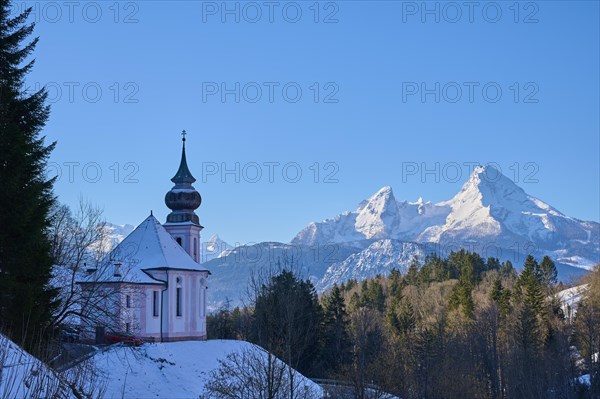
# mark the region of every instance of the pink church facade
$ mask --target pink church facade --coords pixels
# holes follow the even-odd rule
[[[171,179],[175,186],[166,194],[165,203],[172,210],[163,226],[152,214],[106,256],[95,269],[88,270],[86,276],[79,283],[83,293],[82,313],[88,317],[82,317],[82,326],[89,340],[105,333],[127,333],[143,339],[162,342],[184,340],[206,340],[206,307],[207,282],[210,272],[200,265],[200,232],[203,228],[195,211],[200,205],[201,197],[192,185],[195,181],[187,166],[184,135],[181,162],[176,175]]]

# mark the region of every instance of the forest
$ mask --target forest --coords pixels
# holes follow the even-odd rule
[[[598,357],[600,342],[600,273],[598,266],[580,283],[589,285],[576,313],[564,308],[556,294],[566,287],[557,281],[556,267],[548,256],[539,261],[530,256],[526,258],[519,273],[510,261],[502,262],[494,258],[484,259],[477,254],[462,250],[450,254],[446,259],[432,254],[421,261],[415,259],[404,275],[395,269],[388,275],[360,282],[348,281],[319,297],[310,281],[297,273],[292,261],[281,262],[272,270],[253,277],[249,288],[249,305],[232,309],[226,305],[207,319],[209,339],[242,339],[258,344],[307,376],[342,381],[352,386],[357,398],[371,397],[374,390],[409,399],[446,398],[548,398],[599,398],[600,380]],[[581,383],[578,376],[590,374],[590,385]]]

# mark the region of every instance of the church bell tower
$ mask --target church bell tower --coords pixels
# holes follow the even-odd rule
[[[204,227],[200,225],[199,218],[194,211],[201,205],[201,196],[192,185],[196,180],[192,175],[187,165],[185,148],[186,136],[185,129],[182,133],[182,153],[180,165],[178,171],[171,180],[175,184],[171,190],[166,193],[165,202],[168,208],[172,211],[167,217],[167,221],[163,226],[197,263],[200,263],[201,256],[200,251],[200,232]]]

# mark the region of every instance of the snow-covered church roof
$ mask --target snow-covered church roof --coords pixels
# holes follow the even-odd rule
[[[150,215],[130,234],[104,258],[96,272],[88,277],[88,281],[101,282],[110,282],[161,283],[148,275],[144,270],[166,268],[199,271],[208,271],[193,260],[191,256],[182,248],[154,216]],[[120,264],[120,270],[116,271],[116,264]]]

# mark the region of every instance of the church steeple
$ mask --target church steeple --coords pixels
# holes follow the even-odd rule
[[[168,208],[172,210],[167,219],[167,223],[177,223],[190,222],[199,225],[199,219],[194,211],[201,205],[201,196],[192,185],[196,180],[191,173],[188,167],[185,149],[186,133],[185,129],[182,133],[182,154],[179,168],[176,174],[171,180],[176,185],[165,195],[165,202]]]
[[[185,129],[182,133],[182,154],[179,168],[171,181],[176,184],[167,193],[165,197],[165,202],[168,208],[173,211],[167,216],[167,221],[164,225],[165,228],[196,262],[200,264],[200,231],[204,228],[200,224],[199,218],[194,211],[201,205],[201,196],[192,185],[196,180],[192,175],[188,167],[187,162],[185,149],[186,135]]]
[[[179,184],[183,184],[187,183],[191,184],[195,182],[196,180],[192,175],[190,171],[187,164],[185,148],[185,144],[187,132],[184,129],[182,132],[182,143],[183,141],[182,149],[182,153],[180,165],[178,170],[175,176],[170,180],[174,183]]]

